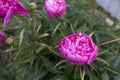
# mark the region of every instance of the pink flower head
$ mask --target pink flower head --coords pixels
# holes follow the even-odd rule
[[[24,16],[29,16],[29,13],[28,12],[18,0],[0,0],[0,18],[4,18],[4,22],[3,26],[6,26],[9,22],[12,17],[12,15],[19,14],[26,15]]]
[[[6,35],[3,31],[0,30],[0,43],[5,43]]]
[[[90,64],[96,59],[98,52],[98,48],[93,42],[91,38],[91,37],[88,36],[84,34],[80,33],[75,33],[73,34],[72,34],[62,39],[59,43],[59,49],[61,53],[61,55],[73,64],[79,65]]]
[[[66,4],[65,0],[46,0],[45,3],[45,9],[49,17],[54,18],[58,17],[62,15],[66,12]]]

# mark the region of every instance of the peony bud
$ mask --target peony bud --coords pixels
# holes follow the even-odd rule
[[[14,43],[14,39],[13,36],[11,36],[7,38],[6,41],[7,44],[12,45]]]
[[[36,9],[37,7],[36,3],[34,2],[33,1],[30,5],[31,10],[32,9]]]
[[[1,29],[0,32],[0,43],[5,43],[6,35]]]
[[[96,59],[98,52],[98,48],[92,40],[91,37],[81,33],[76,33],[72,34],[62,39],[59,43],[59,49],[61,53],[62,56],[73,64],[79,65],[90,64]]]
[[[45,3],[45,5],[44,6],[47,13],[49,17],[54,18],[58,17],[62,15],[66,12],[66,4],[65,0],[46,0]]]

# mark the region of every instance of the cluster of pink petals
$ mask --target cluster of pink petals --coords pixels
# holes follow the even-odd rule
[[[49,17],[54,18],[58,17],[62,15],[66,12],[66,4],[65,0],[46,0],[45,3],[44,7],[45,5],[45,9]]]
[[[80,33],[76,33],[72,34],[62,39],[59,43],[59,49],[63,57],[69,61],[73,64],[79,65],[90,64],[96,59],[98,52],[98,48],[92,40],[91,37],[88,36],[84,34]]]
[[[5,42],[6,38],[6,34],[1,30],[0,31],[0,43],[5,43],[6,41]]]
[[[23,14],[21,15],[29,16],[29,13],[28,12],[18,0],[0,0],[0,18],[4,18],[4,24],[2,25],[6,26],[9,22],[13,15],[18,14]]]

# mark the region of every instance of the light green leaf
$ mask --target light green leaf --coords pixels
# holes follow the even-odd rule
[[[23,40],[25,29],[22,29],[21,33],[20,31],[20,36],[19,47],[21,46]]]
[[[105,69],[106,69],[114,74],[118,75],[119,77],[120,75],[120,71],[110,66],[107,66],[106,64]]]

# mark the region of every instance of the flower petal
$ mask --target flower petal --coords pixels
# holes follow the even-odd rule
[[[15,14],[21,14],[26,16],[30,16],[30,15],[26,9],[24,8],[22,4],[18,2],[16,6],[17,6],[17,12],[16,10]]]
[[[5,27],[9,22],[12,17],[13,13],[13,12],[12,8],[10,8],[7,13],[4,19],[4,23],[3,26]]]
[[[98,53],[98,47],[96,45],[93,53],[92,52],[87,62],[87,64],[91,64],[96,58]]]
[[[86,64],[86,62],[88,59],[88,57],[87,56],[83,56],[77,55],[76,58],[76,62],[79,66],[80,65]]]

